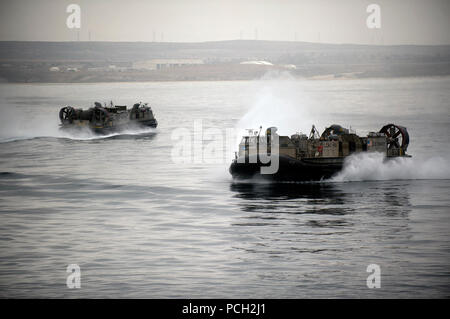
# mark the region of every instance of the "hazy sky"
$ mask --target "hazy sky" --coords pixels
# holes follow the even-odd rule
[[[83,41],[91,40],[100,41],[146,41],[193,42],[240,39],[278,40],[341,43],[392,44],[450,44],[450,0],[272,0],[87,0],[0,0],[0,40],[74,41],[78,38]],[[66,20],[69,15],[66,11],[67,6],[72,3],[79,4],[81,8],[81,27],[78,31],[66,27]],[[366,7],[372,3],[378,4],[381,9],[381,29],[369,29],[366,25],[367,16]]]

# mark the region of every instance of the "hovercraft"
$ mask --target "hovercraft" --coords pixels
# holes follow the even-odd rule
[[[229,171],[234,179],[251,179],[255,177],[281,181],[316,181],[329,178],[342,170],[346,158],[353,154],[364,152],[379,152],[384,154],[386,159],[411,156],[406,154],[409,142],[409,136],[406,127],[393,124],[387,124],[378,132],[370,132],[367,136],[361,137],[339,125],[331,125],[320,135],[314,124],[309,135],[298,133],[291,136],[278,136],[276,127],[267,128],[265,135],[261,135],[261,126],[259,132],[251,129],[242,139],[239,145],[239,151],[235,153],[235,158],[230,166]]]
[[[109,106],[103,105],[99,102],[95,102],[93,107],[86,110],[79,108],[77,109],[71,106],[66,106],[60,109],[59,116],[61,122],[60,129],[76,129],[87,128],[96,133],[104,134],[139,127],[149,127],[156,128],[158,123],[154,116],[152,109],[147,103],[143,104],[139,103],[134,104],[132,108],[127,109],[127,106],[115,105],[111,102]]]

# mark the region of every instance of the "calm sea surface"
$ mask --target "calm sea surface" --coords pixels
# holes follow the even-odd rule
[[[297,81],[282,77],[269,77],[263,80],[243,82],[211,82],[0,85],[0,297],[127,298],[361,298],[450,297],[450,147],[450,78],[307,81]],[[409,160],[383,164],[376,155],[353,159],[341,174],[332,180],[314,183],[234,183],[227,171],[241,133],[248,128],[278,126],[280,134],[308,133],[313,123],[321,130],[334,123],[349,127],[362,136],[391,122],[406,126],[410,134]],[[131,130],[119,135],[100,137],[84,132],[77,136],[58,131],[58,110],[65,105],[87,108],[95,101],[129,105],[138,101],[149,102],[160,124],[156,130]],[[81,289],[69,289],[66,285],[68,264],[77,264],[81,269]],[[366,284],[369,264],[378,264],[381,270],[381,289],[369,289]]]

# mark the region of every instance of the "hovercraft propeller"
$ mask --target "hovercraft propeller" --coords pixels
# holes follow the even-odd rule
[[[379,132],[385,134],[387,138],[387,143],[388,149],[401,149],[406,152],[409,142],[409,135],[406,128],[398,125],[392,124],[388,124],[383,127]]]
[[[66,106],[61,109],[59,113],[59,117],[61,121],[61,123],[65,124],[68,123],[72,123],[75,114],[75,110],[74,108],[70,106]]]

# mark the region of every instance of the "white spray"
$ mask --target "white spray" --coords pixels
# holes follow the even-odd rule
[[[238,133],[238,137],[243,135],[239,133],[245,133],[245,129],[259,129],[260,125],[264,129],[273,126],[277,126],[279,134],[292,134],[299,131],[306,133],[310,131],[312,124],[323,125],[327,123],[319,123],[321,119],[318,115],[317,108],[319,104],[308,96],[302,88],[302,81],[293,79],[288,73],[283,73],[274,75],[270,74],[255,82],[255,101],[249,110],[239,121],[236,126]]]
[[[386,160],[384,154],[380,153],[359,153],[350,156],[346,159],[343,170],[330,180],[335,182],[350,181],[385,180],[423,179],[450,179],[450,164],[447,158],[440,157],[418,158],[420,157],[404,158],[400,157]]]

